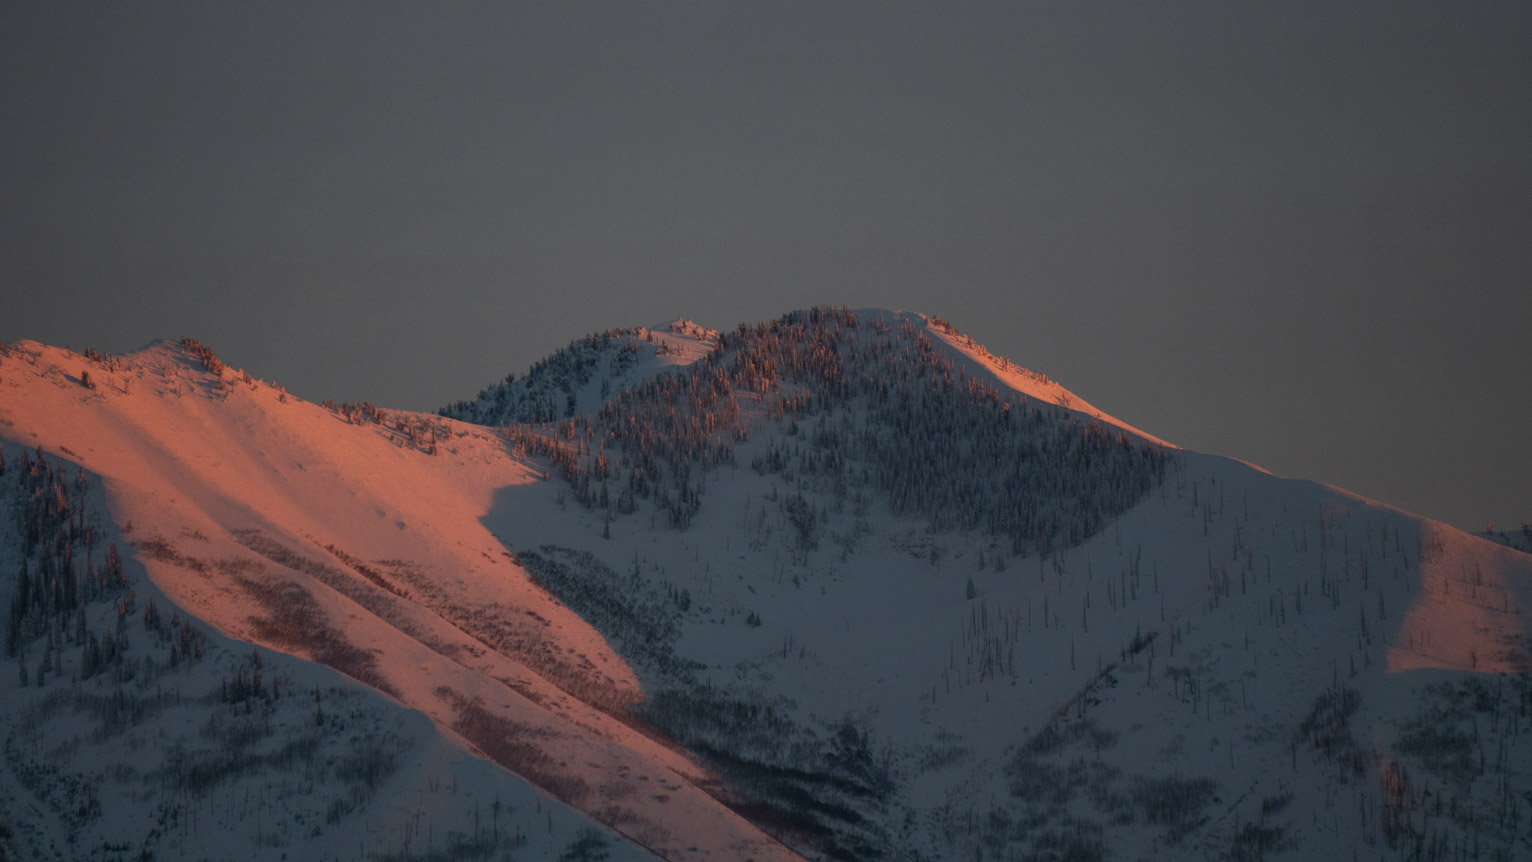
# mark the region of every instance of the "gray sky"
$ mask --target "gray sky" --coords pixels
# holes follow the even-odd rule
[[[1100,407],[1171,441],[1328,482],[1467,528],[1532,520],[1532,7],[1525,3],[1214,3],[909,4],[668,2],[655,4],[5,3],[0,20],[0,336],[121,352],[160,336],[194,335],[231,363],[306,396],[427,410],[466,396],[588,331],[684,316],[721,328],[817,303],[906,308],[944,316],[998,353],[1048,374]]]

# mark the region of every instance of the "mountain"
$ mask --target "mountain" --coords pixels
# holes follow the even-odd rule
[[[1047,378],[993,355],[939,319],[911,313],[818,308],[718,333],[684,322],[596,334],[434,416],[353,404],[309,404],[232,368],[189,338],[110,358],[20,342],[0,351],[0,421],[9,509],[0,575],[8,611],[0,845],[8,858],[138,857],[276,857],[793,859],[1518,858],[1532,854],[1530,556],[1319,483],[1278,478],[1240,461],[1183,450],[1103,413]]]

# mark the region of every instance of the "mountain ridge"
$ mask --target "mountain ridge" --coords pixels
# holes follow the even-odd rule
[[[963,357],[972,368],[981,369],[1024,396],[1070,409],[1128,431],[1138,438],[1164,446],[1173,445],[1104,413],[1039,372],[1035,372],[989,352],[941,318],[910,311],[860,307],[849,312],[857,317],[894,324],[905,322],[917,324],[921,330],[936,336],[953,352]],[[659,356],[671,358],[648,371],[657,374],[696,362],[715,346],[718,332],[680,318],[650,327],[637,327],[590,334],[573,342],[533,366],[520,380],[524,388],[528,377],[536,377],[542,369],[582,346],[618,342],[617,351],[630,344],[637,350],[639,339],[646,341]],[[527,398],[525,393],[506,391],[517,379],[513,373],[503,382],[482,390],[473,401],[460,401],[437,410],[437,414],[490,426],[498,421],[549,421],[560,416],[554,408],[519,413],[507,403]],[[571,381],[566,378],[549,381],[549,388],[557,388],[568,396],[572,389],[583,389],[589,377]],[[609,395],[622,376],[620,371],[602,382]],[[587,398],[578,399],[582,412],[594,412],[596,406]],[[582,364],[587,368],[596,363],[588,359]],[[486,409],[499,402],[499,411]]]
[[[1518,728],[1530,727],[1526,613],[1532,587],[1526,556],[1322,484],[1275,477],[1229,459],[1177,449],[1097,411],[1042,376],[1012,369],[935,318],[818,308],[721,334],[691,328],[659,334],[653,366],[545,387],[576,409],[549,421],[481,425],[364,404],[312,405],[224,365],[196,341],[157,342],[125,358],[78,354],[23,341],[0,349],[0,429],[10,461],[41,445],[98,477],[126,559],[179,614],[249,643],[327,664],[424,713],[446,737],[509,768],[596,821],[614,851],[671,858],[968,858],[977,853],[1095,858],[1192,852],[1249,859],[1315,851],[1312,821],[1371,853],[1482,842],[1502,853],[1526,852],[1515,826],[1529,815]],[[1462,738],[1493,739],[1493,762],[1475,775],[1461,770]],[[1478,819],[1432,808],[1449,788]],[[573,826],[531,851],[552,858],[573,838]],[[82,645],[48,650],[78,675]],[[476,841],[484,833],[460,814],[451,829]],[[44,698],[46,690],[8,680],[7,691]],[[974,429],[1004,427],[989,450]]]

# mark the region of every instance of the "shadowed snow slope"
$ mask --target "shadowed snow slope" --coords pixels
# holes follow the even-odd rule
[[[378,691],[376,710],[406,706],[428,715],[439,733],[624,836],[612,849],[679,859],[1257,858],[1486,852],[1508,858],[1532,854],[1527,608],[1532,604],[1532,557],[1315,482],[1282,479],[1233,460],[1181,450],[1100,411],[1043,376],[993,355],[939,319],[906,312],[816,309],[718,334],[684,322],[594,335],[444,413],[476,422],[355,405],[311,405],[226,367],[197,343],[160,342],[128,356],[104,358],[19,342],[0,354],[0,432],[12,470],[23,446],[97,475],[124,554],[174,607],[224,636],[329,666]],[[29,670],[59,636],[28,616],[21,627]]]

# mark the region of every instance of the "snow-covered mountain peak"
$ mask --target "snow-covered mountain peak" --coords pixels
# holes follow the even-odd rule
[[[714,333],[684,321],[590,335],[454,411],[481,424],[360,404],[310,404],[229,367],[189,338],[110,358],[23,342],[0,348],[0,591],[9,631],[1,700],[0,827],[4,857],[109,855],[307,857],[568,859],[657,855],[669,859],[1259,858],[1526,856],[1532,704],[1532,557],[1318,483],[1278,478],[1230,459],[1171,448],[1099,412],[1047,378],[994,356],[941,320],[912,312],[817,308]],[[455,780],[468,774],[423,727],[423,714],[439,739],[489,761],[460,796]],[[98,518],[80,508],[91,494],[108,510]],[[48,739],[55,724],[81,741]]]
[[[458,402],[440,410],[441,414],[487,426],[507,422],[543,422],[596,412],[614,393],[660,373],[697,363],[728,341],[729,332],[721,342],[718,332],[680,318],[652,326],[613,330],[588,335],[533,365],[525,376],[510,375],[502,382],[483,390],[474,400]],[[1058,406],[1126,432],[1138,440],[1160,446],[1172,445],[1100,410],[1041,373],[995,355],[939,317],[907,310],[869,308],[853,310],[816,309],[793,312],[775,323],[835,310],[858,328],[865,323],[867,332],[892,332],[895,337],[925,337],[938,346],[966,373],[1041,403]],[[745,336],[751,328],[742,324],[736,332]]]

